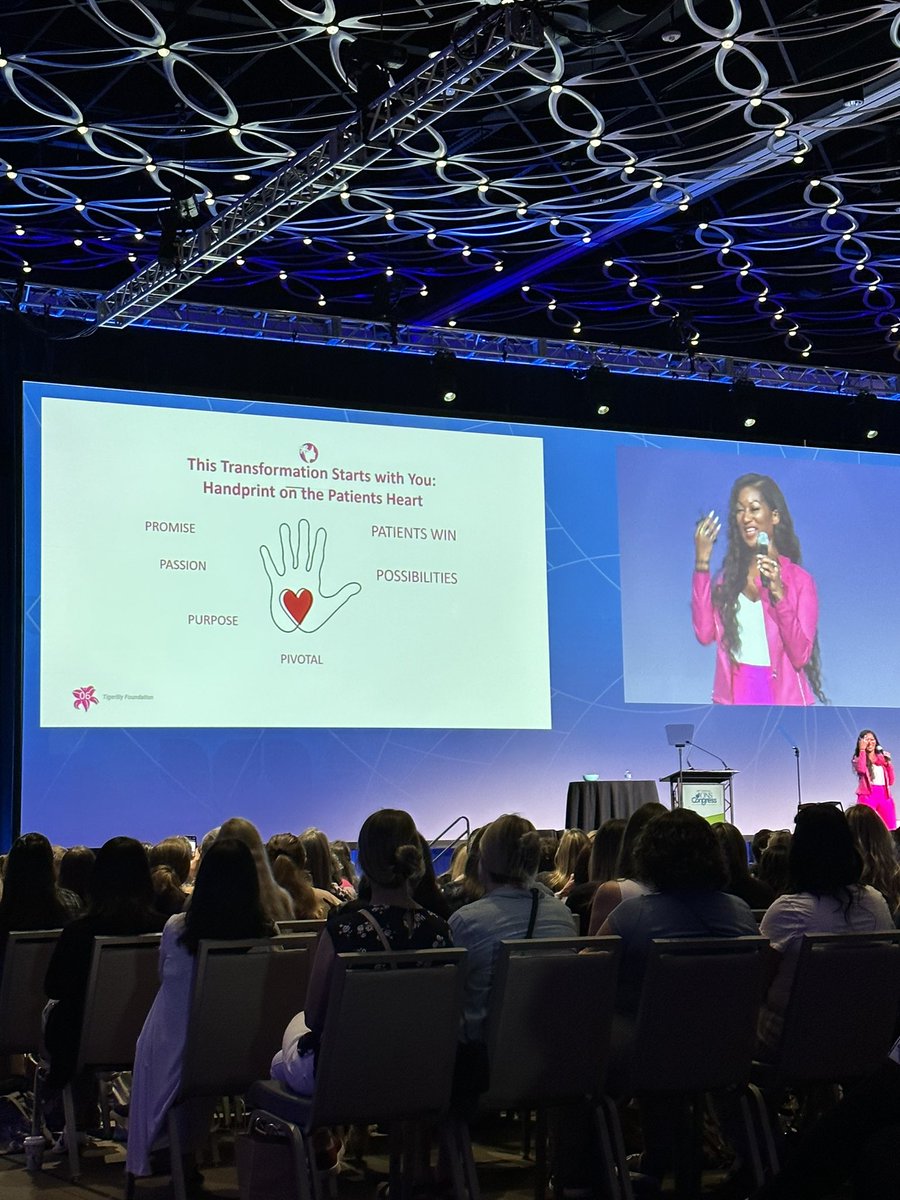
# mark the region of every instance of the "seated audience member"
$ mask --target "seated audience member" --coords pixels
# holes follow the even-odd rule
[[[772,833],[760,859],[756,877],[770,887],[776,898],[784,894],[790,888],[790,871],[789,864],[792,835],[788,830],[780,830]]]
[[[767,828],[762,828],[753,835],[751,841],[752,867],[752,873],[756,873],[760,863],[762,855],[772,835],[772,831]]]
[[[424,874],[417,883],[412,893],[413,898],[422,908],[446,921],[450,914],[450,907],[437,884],[433,860],[429,844],[422,834],[418,835],[424,863]],[[371,897],[371,886],[364,874],[359,880],[358,898],[367,903]]]
[[[835,933],[889,930],[894,927],[885,899],[873,887],[861,885],[862,862],[845,814],[831,804],[812,804],[797,812],[790,850],[791,891],[774,900],[762,920],[759,932],[770,940],[772,976],[760,1015],[759,1036],[761,1057],[769,1057],[777,1051],[803,933]]]
[[[571,884],[579,854],[590,844],[587,833],[580,829],[569,829],[564,831],[560,839],[554,860],[554,868],[543,882],[551,892],[558,895]]]
[[[690,937],[730,937],[759,934],[758,927],[747,903],[723,891],[727,876],[721,851],[712,826],[687,808],[666,811],[648,823],[637,841],[634,853],[635,869],[653,890],[625,901],[616,907],[599,930],[601,936],[614,934],[623,938],[617,999],[617,1010],[626,1015],[636,1015],[651,941],[657,938]]]
[[[417,883],[413,892],[413,899],[425,909],[445,921],[449,918],[451,910],[449,905],[438,885],[434,867],[434,862],[430,845],[423,835],[419,833],[419,841],[423,856],[424,870],[423,876]]]
[[[224,822],[219,831],[219,837],[236,838],[244,843],[250,850],[256,865],[260,892],[260,900],[267,919],[273,922],[293,919],[294,907],[292,898],[285,889],[279,886],[275,881],[266,851],[258,830],[250,821],[239,817],[233,817]]]
[[[468,839],[461,877],[453,880],[443,888],[443,894],[452,912],[482,897],[485,891],[481,883],[479,866],[480,860],[480,843],[485,827],[479,827],[472,830]]]
[[[163,840],[150,848],[148,854],[151,871],[158,866],[166,866],[174,871],[181,886],[185,887],[190,879],[193,855],[192,845],[186,837],[174,836]]]
[[[330,908],[336,906],[339,902],[332,892],[314,887],[307,869],[305,850],[299,836],[290,833],[274,834],[266,844],[266,850],[276,882],[289,893],[293,902],[295,919],[324,919]]]
[[[424,873],[425,865],[418,833],[410,815],[400,810],[384,809],[373,814],[364,822],[358,837],[358,854],[361,871],[371,887],[371,901],[367,904],[357,898],[330,912],[318,946],[309,983],[305,1012],[298,1013],[286,1029],[281,1049],[272,1060],[271,1076],[301,1094],[311,1094],[314,1084],[314,1054],[324,1027],[336,954],[350,952],[420,950],[452,946],[452,938],[447,923],[421,907],[413,898],[413,890]]]
[[[640,878],[652,885],[653,891],[624,901],[615,908],[599,931],[601,935],[616,934],[623,940],[616,1003],[620,1019],[614,1032],[610,1077],[614,1094],[619,1081],[627,1077],[627,1063],[632,1047],[644,978],[653,939],[667,938],[755,936],[760,931],[747,903],[723,891],[727,875],[719,844],[710,825],[691,810],[677,809],[661,814],[646,825],[635,846],[635,868]],[[649,1096],[641,1100],[644,1147],[640,1167],[651,1180],[661,1180],[673,1165],[678,1106],[668,1097]],[[678,1036],[675,1022],[672,1036]]]
[[[183,911],[189,898],[181,883],[177,874],[173,868],[165,865],[159,865],[152,868],[151,877],[154,893],[154,907],[167,918]]]
[[[443,892],[452,881],[461,879],[463,875],[467,853],[467,845],[465,841],[460,841],[455,844],[451,854],[448,869],[440,874],[436,879]]]
[[[626,822],[623,818],[608,818],[595,832],[587,850],[585,878],[581,879],[582,860],[585,856],[584,849],[576,866],[574,884],[565,897],[566,904],[579,920],[579,932],[582,936],[588,933],[591,909],[594,897],[600,885],[615,880],[616,866],[620,855]]]
[[[894,840],[883,820],[873,807],[858,803],[847,810],[846,815],[857,849],[862,857],[862,874],[859,883],[873,886],[884,898],[896,922],[900,909],[900,872]]]
[[[84,1003],[93,951],[95,936],[134,935],[160,931],[166,919],[153,906],[154,895],[146,851],[140,843],[129,837],[116,837],[107,841],[98,852],[89,884],[87,913],[63,929],[47,970],[45,988],[47,996],[56,1002],[46,1016],[45,1043],[50,1060],[48,1082],[51,1087],[62,1087],[72,1079],[75,1071]]]
[[[504,939],[533,937],[540,938],[571,937],[576,933],[572,915],[563,902],[535,881],[540,858],[540,840],[531,822],[516,814],[507,814],[498,818],[486,827],[480,843],[480,874],[485,893],[483,897],[455,911],[448,920],[455,944],[467,950],[462,1042],[482,1042],[495,964],[500,941]]]
[[[751,909],[766,909],[775,897],[773,891],[764,881],[754,878],[750,873],[747,855],[747,846],[743,835],[733,824],[722,822],[712,826],[714,833],[718,840],[724,859],[728,878],[724,891],[745,901]]]
[[[197,950],[201,939],[236,940],[271,936],[275,928],[262,911],[258,875],[251,851],[242,840],[220,836],[202,858],[189,908],[167,921],[160,946],[160,987],[137,1043],[128,1125],[127,1170],[133,1176],[152,1174],[151,1151],[165,1129],[168,1111],[179,1092]],[[205,1100],[179,1108],[183,1143],[187,1152],[197,1147],[207,1130],[210,1105]],[[200,1179],[188,1166],[189,1177],[195,1185]]]
[[[634,858],[634,848],[639,836],[648,823],[656,817],[669,811],[659,802],[650,802],[637,808],[629,817],[624,832],[615,878],[600,885],[593,899],[589,924],[589,932],[592,936],[596,934],[616,906],[624,900],[645,894],[650,890],[651,885],[637,876]]]
[[[325,834],[320,830],[310,828],[300,835],[307,862],[307,867],[314,886],[321,890],[330,892],[342,903],[352,898],[350,890],[343,887],[339,881],[341,867],[332,853],[330,844]]]
[[[76,897],[80,916],[87,904],[87,887],[95,859],[94,851],[86,846],[74,846],[65,851],[60,861],[57,876],[57,882],[61,891],[65,891]]]
[[[358,875],[353,863],[349,846],[344,840],[331,842],[331,852],[339,864],[341,877],[339,881],[340,886],[351,893],[350,898],[355,898],[358,885]]]
[[[7,857],[3,891],[0,901],[0,970],[2,965],[9,932],[63,928],[78,914],[77,899],[66,904],[66,896],[57,886],[51,845],[44,835],[37,833],[26,833],[14,841]]]

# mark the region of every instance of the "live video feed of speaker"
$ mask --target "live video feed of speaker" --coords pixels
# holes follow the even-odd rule
[[[747,827],[787,825],[793,805],[794,744],[803,747],[805,788],[822,800],[852,797],[848,763],[856,730],[871,724],[890,742],[894,562],[892,523],[900,481],[890,458],[453,419],[30,383],[24,387],[24,596],[22,734],[22,828],[40,828],[58,842],[96,844],[123,830],[150,841],[176,831],[199,835],[236,812],[254,819],[265,835],[313,824],[349,840],[376,806],[405,807],[430,838],[461,814],[475,825],[504,811],[522,811],[543,828],[563,825],[568,782],[582,777],[656,779],[677,767],[664,725],[685,720],[695,726],[692,766],[735,768],[735,818]],[[777,575],[762,603],[789,615],[791,590],[812,579],[816,603],[793,615],[816,654],[790,646],[797,696],[723,697],[722,615],[707,595],[698,638],[690,588],[698,522],[713,513],[722,525],[710,542],[709,589],[718,586],[733,530],[726,519],[734,481],[749,473],[777,481],[779,512],[756,518],[772,532]],[[744,634],[744,663],[760,641]],[[784,540],[789,522],[803,552]],[[398,393],[401,411],[417,397]]]

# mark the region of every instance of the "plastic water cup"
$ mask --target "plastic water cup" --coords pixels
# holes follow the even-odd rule
[[[42,1135],[28,1135],[24,1140],[25,1162],[26,1170],[32,1172],[40,1171],[42,1166],[46,1141]]]

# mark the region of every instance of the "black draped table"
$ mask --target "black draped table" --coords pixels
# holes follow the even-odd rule
[[[628,818],[632,812],[645,803],[660,800],[655,780],[597,780],[593,781],[573,781],[568,785],[565,828],[596,829],[602,822],[611,817]]]

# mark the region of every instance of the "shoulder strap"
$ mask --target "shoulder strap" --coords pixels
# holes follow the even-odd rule
[[[392,952],[392,947],[385,934],[382,927],[369,910],[360,908],[359,913],[371,926],[375,931],[386,951]]]
[[[531,939],[533,935],[535,926],[540,896],[540,890],[536,887],[531,888],[532,902],[529,922],[527,931],[525,935],[526,939]]]

